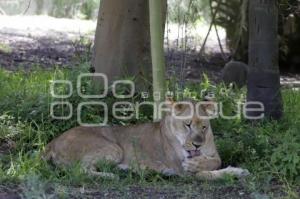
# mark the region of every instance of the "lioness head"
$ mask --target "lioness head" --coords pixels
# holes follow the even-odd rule
[[[214,104],[212,101],[208,102],[209,101],[201,102],[197,102],[190,100],[179,102],[169,101],[168,104],[171,109],[171,113],[169,113],[167,117],[169,118],[172,132],[178,140],[184,149],[187,153],[187,157],[192,157],[201,155],[200,147],[205,144],[208,134],[211,130],[209,118],[214,110]]]

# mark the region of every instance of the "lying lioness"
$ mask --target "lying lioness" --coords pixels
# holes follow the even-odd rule
[[[210,179],[214,179],[222,177],[226,174],[230,174],[240,176],[247,174],[246,170],[231,167],[222,170],[218,170],[221,165],[221,160],[215,145],[212,131],[209,120],[198,117],[195,110],[198,106],[200,115],[207,116],[210,106],[206,105],[196,106],[193,101],[192,107],[186,104],[178,104],[170,101],[166,103],[174,110],[174,114],[168,113],[164,117],[160,122],[143,124],[131,126],[107,127],[76,127],[66,132],[47,145],[43,157],[47,160],[51,160],[57,165],[70,165],[79,161],[87,172],[93,175],[111,177],[115,176],[109,173],[99,172],[96,169],[96,163],[100,161],[109,161],[117,164],[120,169],[134,169],[132,165],[137,165],[143,169],[151,169],[166,175],[192,175]],[[182,119],[182,116],[187,116],[189,115],[193,116],[188,119]]]

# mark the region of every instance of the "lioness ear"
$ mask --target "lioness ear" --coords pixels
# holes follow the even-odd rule
[[[173,105],[175,102],[173,98],[171,97],[166,97],[165,101],[166,101],[167,104],[169,104]]]
[[[214,100],[214,98],[210,96],[206,96],[204,99],[203,103],[201,104],[201,108],[205,111],[208,116],[215,116],[218,108],[217,104]]]
[[[164,108],[165,107],[170,110],[170,113],[172,109],[175,102],[172,97],[166,97],[164,104]]]
[[[180,103],[181,102],[176,102],[173,98],[169,97],[165,99],[167,100],[166,101],[165,103],[166,107],[170,109],[172,113],[173,108],[175,112],[175,114],[178,114],[182,112],[184,108],[184,104]]]

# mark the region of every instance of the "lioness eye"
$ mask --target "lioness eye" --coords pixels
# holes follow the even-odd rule
[[[202,129],[204,132],[207,128],[207,126],[203,126]]]

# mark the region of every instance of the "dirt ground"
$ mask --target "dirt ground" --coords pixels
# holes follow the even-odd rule
[[[210,199],[249,199],[251,198],[256,199],[257,197],[262,198],[267,196],[261,194],[255,193],[250,193],[244,189],[241,185],[229,186],[219,186],[209,185],[206,183],[202,184],[198,183],[193,184],[195,185],[178,185],[170,187],[169,185],[159,187],[134,185],[126,187],[110,188],[100,186],[98,187],[78,187],[60,187],[60,193],[55,192],[53,188],[49,187],[47,191],[40,190],[36,191],[32,190],[31,191],[25,190],[23,186],[11,185],[0,185],[0,199],[17,199],[28,196],[32,196],[34,198],[38,198],[39,193],[44,192],[45,198],[60,198],[60,196],[65,196],[65,198],[84,199],[96,199],[106,198],[110,199],[119,198],[129,198],[133,199],[144,198],[150,198],[171,199],[179,198]]]
[[[282,187],[274,185],[272,190],[268,190],[272,193],[272,196],[264,193],[260,193],[257,191],[250,191],[245,183],[243,180],[237,181],[233,184],[222,184],[214,182],[205,182],[197,181],[188,184],[180,183],[171,185],[167,184],[157,185],[140,185],[140,184],[124,186],[113,186],[102,184],[90,186],[89,187],[83,186],[80,187],[76,186],[52,185],[48,184],[42,189],[38,184],[37,187],[29,187],[23,184],[17,185],[12,183],[6,184],[0,184],[0,199],[11,199],[32,198],[36,199],[41,198],[59,198],[82,199],[101,199],[103,198],[108,199],[123,198],[138,199],[142,198],[177,199],[221,199],[260,199],[283,198],[285,194],[280,191]],[[299,189],[298,193],[300,193]]]
[[[92,50],[92,46],[95,28],[95,22],[89,21],[72,20],[64,19],[57,19],[45,16],[33,17],[25,17],[23,20],[18,17],[6,17],[0,16],[0,66],[13,71],[20,69],[31,70],[36,66],[40,66],[46,69],[54,67],[64,67],[71,68],[81,62],[80,59],[91,60]],[[218,48],[216,48],[215,55],[210,60],[199,59],[199,55],[194,51],[200,45],[196,45],[197,41],[192,39],[190,41],[190,46],[187,53],[183,53],[180,48],[174,48],[177,39],[172,32],[178,29],[172,26],[172,31],[170,30],[168,35],[169,41],[166,47],[166,54],[168,70],[167,74],[170,76],[173,75],[183,74],[182,78],[186,80],[196,81],[200,81],[204,72],[214,81],[218,79],[221,69],[225,62],[218,53]],[[207,47],[211,53],[216,45],[212,40],[208,40]],[[6,23],[9,19],[10,23]]]
[[[70,68],[79,64],[81,59],[91,60],[92,52],[92,46],[93,38],[88,36],[83,37],[79,35],[76,37],[71,38],[64,34],[59,32],[55,32],[50,35],[36,35],[25,33],[11,29],[2,29],[0,32],[0,44],[2,44],[2,50],[0,47],[0,67],[13,71],[21,69],[25,69],[26,71],[34,69],[37,66],[47,69],[55,67]],[[222,67],[225,63],[219,54],[214,55],[210,60],[199,59],[199,55],[197,53],[193,52],[184,53],[176,50],[171,50],[166,53],[167,63],[167,74],[170,76],[177,76],[183,72],[183,79],[190,81],[201,81],[202,75],[204,73],[208,75],[213,81],[217,81]],[[184,56],[186,60],[184,65],[183,62]]]
[[[27,17],[20,19],[20,17],[14,17],[0,16],[0,67],[14,71],[20,69],[31,70],[38,66],[47,69],[55,67],[71,68],[77,65],[82,61],[90,61],[92,56],[92,45],[94,38],[95,22],[91,21],[62,19],[57,19],[44,16]],[[214,82],[220,82],[221,71],[227,60],[223,58],[217,45],[213,39],[208,40],[206,47],[210,55],[201,58],[196,50],[200,47],[194,43],[199,42],[193,38],[189,39],[187,52],[185,54],[180,48],[176,48],[177,39],[174,35],[175,27],[170,31],[168,46],[166,46],[167,72],[169,77],[178,77],[181,73],[183,81],[200,82],[203,77],[203,73],[207,74],[210,79]],[[282,74],[282,82],[287,83],[296,81],[300,81],[300,75],[290,74]],[[229,54],[225,46],[225,57]],[[6,23],[9,19],[10,23]]]
[[[15,30],[0,30],[0,43],[5,45],[5,49],[0,52],[0,66],[12,71],[20,69],[30,70],[36,66],[40,66],[46,69],[54,67],[72,67],[76,62],[75,58],[83,53],[89,53],[89,47],[91,46],[84,45],[78,40],[74,41],[64,35],[57,33],[50,36],[34,36],[26,34],[13,32]]]
[[[92,191],[88,191],[87,194],[81,194],[82,196],[78,195],[72,197],[77,198],[120,198],[159,198],[163,199],[184,198],[193,198],[197,199],[201,198],[226,199],[230,199],[234,198],[239,199],[249,199],[251,194],[245,192],[242,188],[238,187],[220,187],[222,186],[217,187],[203,188],[200,184],[189,187],[185,190],[178,186],[174,187],[143,187],[135,186],[129,187],[124,190],[109,189],[101,191],[96,190]]]

